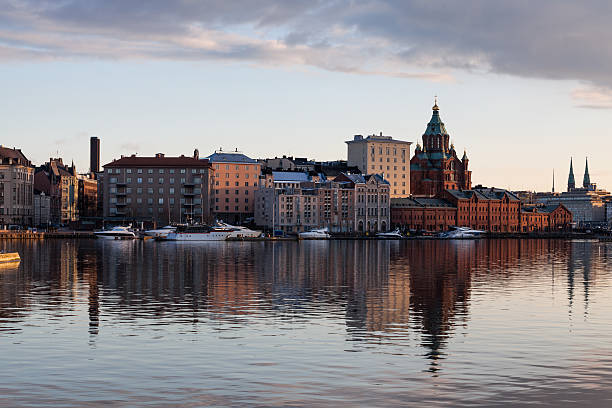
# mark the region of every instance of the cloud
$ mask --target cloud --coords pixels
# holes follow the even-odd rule
[[[577,106],[585,108],[600,109],[612,109],[612,89],[601,87],[592,87],[588,88],[580,88],[573,91],[571,95]]]
[[[150,0],[146,2],[127,0],[10,0],[0,11],[0,61],[72,58],[145,59],[242,61],[265,65],[312,66],[320,69],[351,73],[449,81],[456,70],[500,73],[523,77],[582,81],[596,88],[612,88],[612,78],[609,73],[612,62],[612,48],[606,46],[612,36],[612,28],[607,18],[612,12],[612,3],[604,0],[541,0],[536,3],[526,0],[501,1],[497,0],[294,0],[200,0]]]

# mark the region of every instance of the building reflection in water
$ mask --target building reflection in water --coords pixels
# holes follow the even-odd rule
[[[0,331],[15,330],[23,316],[34,311],[44,312],[48,319],[59,318],[79,304],[86,307],[89,320],[88,329],[92,345],[105,325],[133,324],[136,329],[143,325],[183,324],[186,330],[199,331],[203,325],[220,330],[229,330],[255,323],[260,324],[298,323],[326,319],[345,324],[349,345],[356,349],[384,344],[399,353],[415,353],[415,345],[423,349],[432,372],[439,370],[450,340],[455,333],[468,325],[474,282],[487,288],[502,287],[519,275],[532,274],[535,280],[547,271],[529,265],[549,265],[553,285],[557,284],[555,273],[567,273],[567,296],[570,319],[575,300],[576,282],[581,281],[586,315],[597,271],[608,266],[608,246],[595,242],[573,242],[558,240],[506,240],[471,241],[367,241],[216,243],[201,245],[146,242],[72,241],[50,240],[46,241],[2,242],[4,250],[20,250],[24,261],[13,271],[0,271]]]

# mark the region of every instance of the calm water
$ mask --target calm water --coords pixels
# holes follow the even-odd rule
[[[390,242],[362,241],[188,244],[85,240],[80,242],[51,240],[43,243],[0,241],[0,249],[20,251],[23,259],[19,266],[0,268],[0,406],[239,406],[395,406],[506,406],[532,404],[549,406],[612,405],[612,243],[546,240],[507,240],[443,242]]]

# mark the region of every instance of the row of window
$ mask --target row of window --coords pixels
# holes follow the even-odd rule
[[[225,186],[230,186],[230,182],[229,181],[225,181]],[[215,183],[216,186],[219,186],[220,184],[219,180],[216,180]],[[240,186],[240,182],[238,181],[236,181],[234,185],[236,186]],[[247,187],[249,187],[249,182],[244,182],[244,186]],[[257,187],[257,182],[255,182],[251,185],[254,187]]]
[[[118,192],[117,187],[111,187],[108,191],[112,194],[119,194],[123,193],[128,194],[132,194],[133,190],[131,187],[126,188],[125,191]],[[202,190],[199,188],[193,188],[195,189],[190,189],[189,193],[194,195],[201,194]],[[165,194],[166,189],[164,187],[160,187],[157,189],[157,193],[162,195]],[[167,189],[169,195],[175,194],[175,188],[171,187]],[[147,194],[154,194],[154,188],[147,188],[146,191]],[[142,194],[144,190],[140,187],[136,189],[136,194]],[[187,189],[181,187],[180,192],[182,194],[187,194]]]
[[[116,177],[112,177],[109,179],[109,183],[111,184],[122,183]],[[193,179],[193,184],[202,184],[202,179],[198,177]],[[164,184],[166,179],[161,177],[157,179],[158,184]],[[128,176],[125,180],[125,184],[132,184],[132,178]],[[142,184],[144,179],[142,177],[138,177],[135,182],[138,184]],[[151,184],[154,183],[154,178],[152,177],[147,178],[147,183]],[[175,178],[169,178],[168,181],[171,185],[175,183]],[[180,178],[180,184],[184,184],[187,182],[186,178]]]
[[[170,174],[175,174],[177,169],[174,168],[158,168],[156,172],[155,169],[151,168],[146,169],[140,168],[107,168],[106,171],[107,174],[121,174],[125,171],[125,174],[133,174],[131,173],[140,174],[144,174],[142,173],[151,174],[157,173],[160,174],[165,174],[166,172]],[[207,171],[204,169],[196,169],[194,168],[190,169],[186,168],[182,168],[177,170],[181,174],[185,174],[189,173],[193,174],[204,173]]]

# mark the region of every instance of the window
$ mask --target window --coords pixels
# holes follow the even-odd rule
[[[158,194],[164,194],[164,188],[163,187],[161,188],[158,189]]]
[[[158,180],[158,184],[163,184],[164,183],[164,179],[163,178],[159,178]]]
[[[175,201],[175,199],[173,198],[169,198],[169,203],[170,205],[174,205]]]
[[[159,169],[158,172],[160,174],[164,174],[164,169]]]
[[[148,198],[147,201],[147,202],[150,206],[153,202],[153,199],[152,198]]]
[[[153,189],[152,188],[148,188],[147,191],[148,194],[153,194]]]
[[[129,174],[133,173],[132,172],[132,169],[126,169],[126,173]]]
[[[175,169],[169,169],[169,173],[172,174],[176,173],[175,172]]]
[[[137,173],[140,174],[144,173],[143,172],[143,169],[139,168],[138,170],[137,168]]]
[[[169,194],[173,194],[175,193],[175,189],[172,187],[170,188],[169,189]]]
[[[142,203],[142,198],[138,197],[136,200],[137,203],[140,204]]]
[[[151,177],[148,178],[148,183],[151,183],[149,184],[153,183],[153,178]]]
[[[164,201],[164,200],[163,198],[159,198],[158,201],[158,205],[163,205]]]
[[[186,172],[186,169],[182,168],[184,169],[180,169],[180,173],[183,174],[187,173]]]
[[[142,178],[140,177],[137,178],[137,183],[142,183]]]
[[[131,177],[129,177],[126,179],[126,183],[131,183],[132,181]]]
[[[110,183],[115,183],[117,182],[117,178],[115,177],[111,177],[110,179]]]
[[[147,172],[149,174],[153,174],[153,169],[148,169]]]
[[[174,184],[175,180],[174,178],[170,178],[169,181],[170,184]]]

